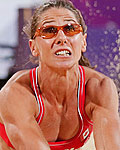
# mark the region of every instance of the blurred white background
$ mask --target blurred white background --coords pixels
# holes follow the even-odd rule
[[[18,9],[21,8],[28,8],[32,6],[36,6],[38,2],[39,4],[44,2],[48,0],[10,0],[1,0],[0,3],[0,79],[5,79],[8,75],[9,68],[14,64],[14,59],[12,59],[14,54],[13,53],[12,47],[16,47],[18,44]]]
[[[38,2],[39,4],[44,2],[48,0],[10,0],[12,1],[8,0],[3,0],[1,1],[0,2],[0,44],[5,44],[7,43],[9,45],[13,45],[13,46],[17,44],[17,24],[18,8],[25,8],[37,5]]]

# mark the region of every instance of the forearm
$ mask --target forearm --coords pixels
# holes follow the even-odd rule
[[[20,142],[22,141],[16,142],[15,140],[14,144],[14,148],[18,150],[50,150],[50,147],[48,145],[44,143],[39,140],[35,139],[34,141],[31,140],[27,141],[26,139],[26,142]]]
[[[34,139],[34,140],[29,139],[29,141],[27,140],[24,142],[19,142],[19,145],[16,141],[15,145],[15,149],[20,150],[50,150],[50,148],[48,144],[44,143],[38,139]]]
[[[95,141],[96,149],[99,150],[114,150],[112,149],[116,150],[120,149],[120,123],[119,116],[110,112],[107,110],[103,108],[99,108],[93,111],[93,120],[94,126],[93,128]]]
[[[119,119],[115,117],[115,118],[110,119],[106,117],[101,120],[102,128],[103,139],[105,146],[105,150],[114,150],[112,149],[116,150],[120,150],[120,121]]]
[[[34,128],[26,128],[25,130],[19,129],[14,125],[13,125],[10,127],[11,126],[7,127],[7,133],[11,142],[15,149],[20,150],[50,150],[50,148],[46,140],[42,134],[41,129],[39,132]]]

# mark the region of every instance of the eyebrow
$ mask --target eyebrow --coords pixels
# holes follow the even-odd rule
[[[55,22],[55,20],[52,20],[48,21],[43,21],[43,22],[42,26],[43,25],[47,23]]]
[[[51,21],[47,20],[49,21],[43,21],[43,22],[42,26],[43,25],[47,23],[51,23],[56,21],[54,20],[49,20]],[[72,19],[69,19],[65,18],[64,21],[72,21],[76,23],[76,21]]]
[[[76,23],[76,21],[72,19],[64,19],[64,21],[72,21]]]

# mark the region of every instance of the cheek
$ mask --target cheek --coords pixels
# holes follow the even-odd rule
[[[43,57],[45,55],[49,54],[51,47],[51,40],[45,39],[38,39],[37,43],[37,47],[39,51],[40,55],[40,58],[42,56]]]
[[[37,41],[37,42],[38,49],[44,49],[49,48],[51,44],[51,40],[47,39],[45,39],[39,38]]]
[[[80,56],[82,47],[82,37],[78,34],[79,35],[75,35],[74,38],[73,37],[71,44],[72,42],[72,46],[74,51],[73,52]]]

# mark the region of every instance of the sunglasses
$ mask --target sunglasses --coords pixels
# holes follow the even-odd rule
[[[36,31],[34,36],[33,37],[34,40],[37,36],[43,37],[41,38],[45,39],[49,39],[55,37],[59,31],[60,30],[62,30],[66,36],[74,36],[74,35],[79,33],[84,31],[83,30],[83,29],[81,25],[77,24],[69,24],[71,23],[67,24],[63,26],[59,26],[49,25],[45,27],[38,28]]]

